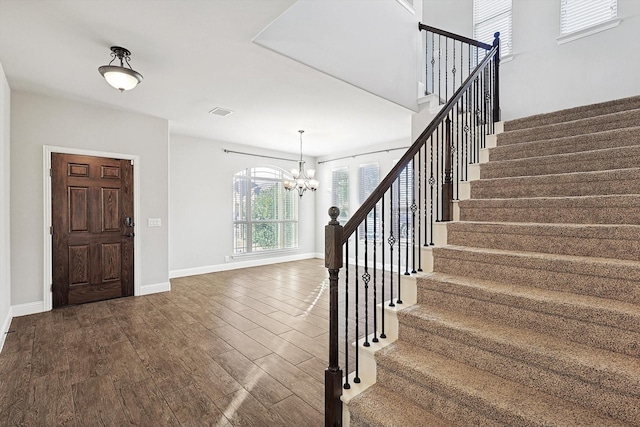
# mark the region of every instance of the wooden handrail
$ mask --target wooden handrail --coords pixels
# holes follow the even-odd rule
[[[492,49],[492,45],[488,44],[469,38],[443,30],[420,23],[419,24],[419,30],[423,30],[428,31],[465,43],[487,50]]]
[[[346,243],[350,237],[361,223],[365,220],[368,214],[376,205],[395,181],[399,175],[406,166],[414,157],[425,143],[427,138],[438,128],[462,96],[495,55],[499,55],[499,44],[492,47],[488,45],[491,50],[464,82],[444,106],[432,121],[375,189],[370,195],[345,224],[342,231],[342,243]]]

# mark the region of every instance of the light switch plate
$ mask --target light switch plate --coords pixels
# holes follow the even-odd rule
[[[159,218],[149,218],[148,221],[148,227],[160,227],[161,225],[161,219]]]

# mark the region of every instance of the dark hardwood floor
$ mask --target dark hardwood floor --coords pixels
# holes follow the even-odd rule
[[[132,297],[68,307],[48,312],[14,319],[0,358],[0,425],[20,426],[319,426],[323,424],[324,398],[324,371],[327,365],[328,331],[328,291],[323,260],[312,259],[303,261],[174,279],[171,292],[140,297]]]

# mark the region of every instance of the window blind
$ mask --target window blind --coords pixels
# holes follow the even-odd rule
[[[347,167],[343,167],[332,170],[331,201],[332,206],[337,206],[340,210],[339,221],[344,224],[344,223],[348,218],[350,213],[349,210],[349,172]]]
[[[512,53],[512,0],[474,0],[473,6],[474,28],[474,39],[478,40],[485,43],[492,44],[494,39],[494,32],[500,32],[501,49],[500,56],[505,56]]]
[[[568,34],[597,24],[617,17],[617,0],[561,0],[561,34]]]
[[[359,168],[359,203],[362,204],[376,188],[379,182],[379,168],[378,163],[371,163],[369,164],[361,165]],[[367,233],[371,236],[373,235],[374,227],[373,211],[367,215]],[[376,231],[381,231],[379,226],[380,220],[379,210],[376,206]],[[363,223],[359,227],[359,234],[360,238],[364,238],[365,229]]]

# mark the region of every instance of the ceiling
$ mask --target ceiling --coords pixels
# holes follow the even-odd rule
[[[251,40],[296,1],[285,0],[0,0],[0,59],[11,89],[32,92],[145,114],[169,120],[171,133],[188,135],[294,153],[299,150],[298,129],[304,129],[304,153],[313,156],[323,156],[409,138],[411,111],[257,45]],[[107,85],[96,69],[111,60],[109,47],[113,45],[123,46],[131,51],[131,66],[144,76],[144,81],[134,90],[121,93]],[[234,113],[223,118],[208,113],[214,106],[229,109]]]

